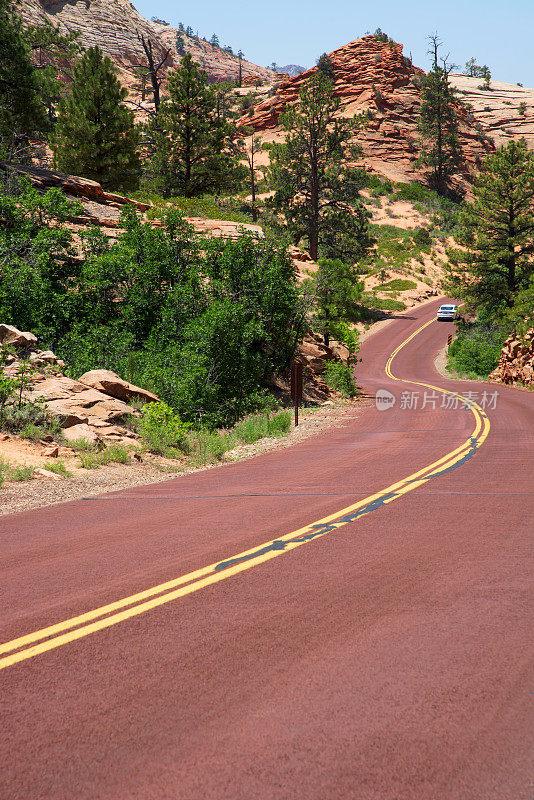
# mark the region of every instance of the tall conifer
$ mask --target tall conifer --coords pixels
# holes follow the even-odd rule
[[[123,104],[128,92],[122,88],[115,74],[111,60],[103,55],[98,46],[89,49],[75,66],[71,94],[60,104],[57,127],[53,142],[55,166],[63,171],[83,176],[99,182],[106,188],[132,189],[137,185],[140,171],[140,161],[136,150],[139,138],[135,128],[133,112]]]

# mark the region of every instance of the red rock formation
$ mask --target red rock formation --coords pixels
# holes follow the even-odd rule
[[[56,2],[52,0],[19,0],[13,4],[15,9],[26,23],[39,24],[48,21],[63,31],[79,31],[81,45],[86,48],[97,45],[112,59],[119,69],[119,79],[129,87],[134,81],[131,67],[136,64],[145,63],[144,53],[137,34],[142,34],[153,42],[155,54],[159,58],[170,48],[167,67],[174,67],[182,60],[175,47],[178,30],[169,25],[163,25],[145,20],[128,0],[85,0],[81,2]],[[195,60],[211,75],[218,79],[238,77],[240,67],[238,57],[230,54],[220,48],[215,48],[203,40],[181,33],[185,52],[190,52]],[[265,79],[271,79],[274,73],[244,59],[240,62],[242,76],[258,75]]]
[[[367,36],[348,44],[331,53],[329,57],[333,66],[335,79],[334,93],[342,102],[341,116],[349,116],[366,110],[370,112],[369,124],[359,138],[364,147],[366,165],[394,180],[412,180],[421,174],[414,166],[413,161],[419,150],[417,122],[421,99],[421,79],[424,73],[403,56],[401,44],[380,42],[373,36]],[[253,114],[242,118],[241,124],[252,125],[258,131],[276,130],[278,126],[279,114],[296,102],[303,83],[316,71],[315,67],[279,84],[276,95],[264,100],[254,107]],[[492,146],[482,138],[467,118],[467,112],[459,104],[460,126],[460,139],[469,168],[475,167]]]
[[[534,385],[534,327],[520,340],[515,334],[511,334],[505,342],[502,349],[498,367],[489,377],[491,381],[507,384],[519,383],[528,386]]]

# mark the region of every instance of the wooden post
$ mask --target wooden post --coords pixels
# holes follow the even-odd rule
[[[291,369],[291,397],[294,402],[295,426],[299,424],[298,418],[299,404],[302,399],[303,393],[303,365],[299,362],[293,362]]]

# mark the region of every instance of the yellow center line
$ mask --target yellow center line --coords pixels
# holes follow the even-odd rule
[[[429,465],[380,491],[328,516],[297,530],[238,554],[225,561],[212,564],[127,597],[17,638],[0,645],[0,653],[10,653],[0,659],[1,669],[77,640],[226,579],[265,562],[349,524],[373,511],[382,504],[387,504],[424,484],[436,475],[452,468],[475,451],[487,438],[491,426],[488,417],[479,406],[458,393],[420,382],[401,379],[392,374],[391,365],[394,358],[410,341],[435,321],[431,319],[400,344],[388,359],[385,369],[387,375],[394,380],[427,387],[460,398],[474,415],[476,424],[471,436],[457,448]]]

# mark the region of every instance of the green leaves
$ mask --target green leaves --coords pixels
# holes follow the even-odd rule
[[[55,164],[58,169],[98,181],[105,188],[133,189],[137,186],[141,167],[139,157],[136,151],[139,141],[139,136],[134,124],[133,112],[123,104],[128,92],[120,84],[115,74],[111,59],[103,56],[98,46],[89,49],[75,66],[71,94],[60,103],[56,130],[52,142]]]
[[[499,147],[496,153],[487,157],[474,185],[474,201],[464,205],[460,220],[461,229],[457,239],[464,249],[451,252],[450,280],[453,291],[468,301],[469,307],[476,310],[485,308],[500,318],[514,306],[517,295],[528,288],[534,269],[532,257],[534,253],[534,155],[527,148],[525,140]]]
[[[361,173],[346,165],[361,152],[352,140],[363,123],[362,117],[349,120],[336,118],[340,104],[334,93],[331,80],[320,70],[306,82],[301,90],[298,106],[281,115],[280,121],[286,132],[285,142],[270,146],[271,165],[268,174],[274,193],[270,204],[273,209],[283,214],[287,230],[296,245],[305,238],[312,258],[316,259],[320,253],[332,257],[358,258],[370,247],[370,239],[367,229],[367,220],[370,216],[358,199],[358,191],[361,186]]]
[[[156,182],[167,193],[174,192],[189,198],[216,189],[230,188],[233,182],[234,160],[229,150],[232,128],[221,109],[221,99],[214,88],[209,85],[207,75],[192,58],[190,54],[186,54],[177,69],[168,73],[169,99],[162,103],[157,118],[148,126],[147,137],[153,160],[151,170]]]

